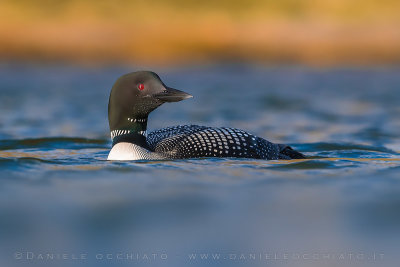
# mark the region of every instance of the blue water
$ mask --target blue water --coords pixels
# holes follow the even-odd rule
[[[150,115],[148,128],[153,129],[188,123],[241,128],[274,142],[289,144],[308,156],[308,160],[270,161],[246,159],[203,159],[145,162],[109,162],[105,160],[111,145],[108,132],[107,107],[109,91],[117,76],[138,69],[134,66],[96,67],[92,66],[13,64],[2,63],[0,67],[0,266],[331,266],[398,266],[400,243],[400,67],[341,68],[273,67],[243,64],[232,64],[155,68],[167,85],[184,90],[194,95],[193,99],[162,106]],[[220,254],[220,259],[201,259],[199,253]]]

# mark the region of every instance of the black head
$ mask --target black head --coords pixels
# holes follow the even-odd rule
[[[112,88],[109,99],[108,112],[110,130],[123,129],[128,127],[128,118],[143,119],[147,118],[148,114],[162,104],[166,102],[177,102],[192,97],[191,95],[179,90],[168,87],[164,84],[156,73],[148,71],[139,71],[126,74],[120,77],[115,83]]]

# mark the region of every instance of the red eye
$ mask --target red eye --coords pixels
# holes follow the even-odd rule
[[[144,89],[144,85],[143,84],[139,84],[138,87],[139,90],[143,90]]]

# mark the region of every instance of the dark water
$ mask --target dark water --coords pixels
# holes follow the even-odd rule
[[[91,67],[1,64],[0,71],[0,266],[337,266],[398,266],[400,243],[400,69],[391,67],[314,69],[302,67],[266,67],[247,65],[224,65],[155,69],[167,84],[194,94],[194,99],[163,106],[150,115],[149,129],[154,129],[172,125],[190,123],[241,128],[275,142],[287,143],[308,155],[311,159],[292,161],[268,161],[245,159],[206,159],[148,162],[106,162],[110,144],[106,112],[109,90],[118,75],[137,69],[129,66],[95,68]]]

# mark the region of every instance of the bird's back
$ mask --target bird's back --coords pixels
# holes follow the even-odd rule
[[[281,159],[304,158],[302,154],[285,145],[274,144],[262,138],[253,135],[242,130],[223,127],[219,128],[194,125],[185,125],[181,126],[169,127],[149,133],[147,137],[147,143],[150,150],[163,155],[169,158],[190,158],[213,157],[228,157],[245,158],[268,159]]]

